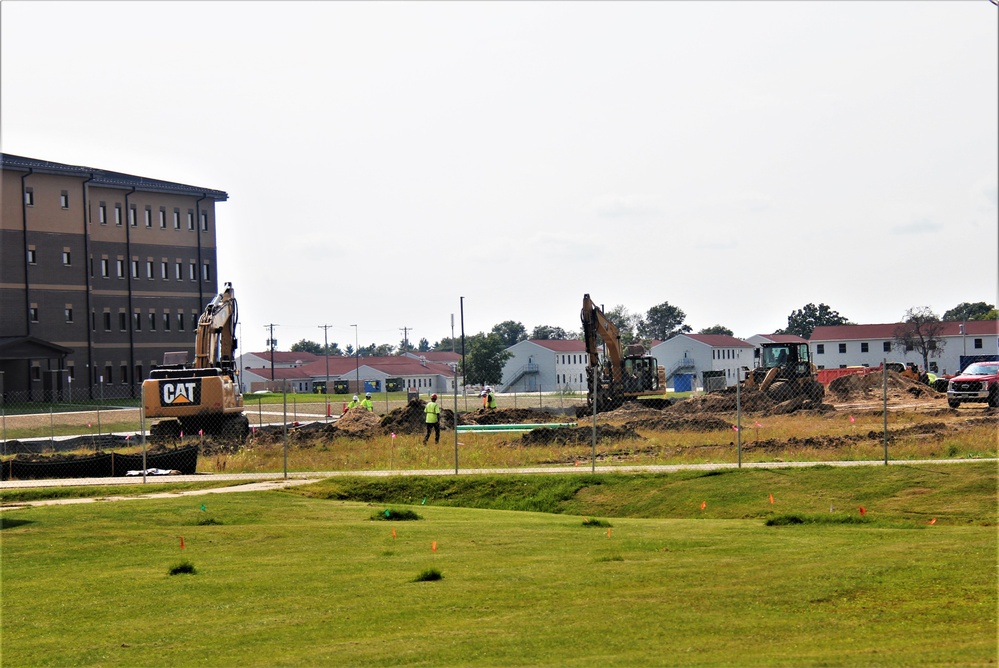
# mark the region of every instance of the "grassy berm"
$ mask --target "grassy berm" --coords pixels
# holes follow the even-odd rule
[[[691,472],[663,475],[607,475],[339,478],[288,490],[4,510],[2,518],[2,664],[8,666],[451,666],[975,666],[996,664],[996,466],[985,462],[940,465]]]

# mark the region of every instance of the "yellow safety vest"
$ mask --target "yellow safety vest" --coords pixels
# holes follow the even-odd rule
[[[437,403],[431,401],[427,403],[425,410],[426,416],[426,423],[431,424],[439,422],[440,408]]]
[[[488,403],[488,408],[496,408],[497,406],[495,395],[491,392],[487,395]]]
[[[373,411],[373,404],[371,400],[367,399],[360,401],[360,405],[364,407],[369,411]]]

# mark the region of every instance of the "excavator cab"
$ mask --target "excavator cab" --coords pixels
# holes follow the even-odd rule
[[[821,401],[824,396],[824,388],[816,379],[815,368],[811,362],[807,343],[765,343],[755,352],[756,366],[748,375],[745,382],[746,388],[754,388],[767,393],[773,400],[782,401],[801,395],[813,401]]]

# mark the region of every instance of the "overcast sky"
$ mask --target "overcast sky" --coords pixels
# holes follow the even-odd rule
[[[2,150],[8,153],[117,171],[227,191],[230,201],[217,205],[220,280],[234,283],[242,320],[242,351],[264,350],[269,322],[282,349],[303,338],[322,342],[321,324],[331,324],[330,341],[354,344],[354,323],[361,343],[398,343],[406,326],[412,341],[448,337],[464,296],[466,334],[482,331],[505,319],[577,330],[583,292],[609,308],[620,303],[637,314],[665,301],[684,310],[694,330],[721,323],[743,338],[783,327],[791,310],[824,302],[855,323],[896,322],[912,306],[929,306],[939,315],[961,302],[997,301],[998,8],[988,0],[905,2],[300,2],[39,2],[8,0],[2,3]]]

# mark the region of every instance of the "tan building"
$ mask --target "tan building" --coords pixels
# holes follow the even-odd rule
[[[205,305],[217,294],[215,204],[228,198],[225,192],[93,168],[56,163],[1,153],[2,185],[0,196],[0,378],[5,402],[77,398],[104,396],[136,396],[149,370],[162,362],[163,352],[187,350],[192,358],[197,320]]]

